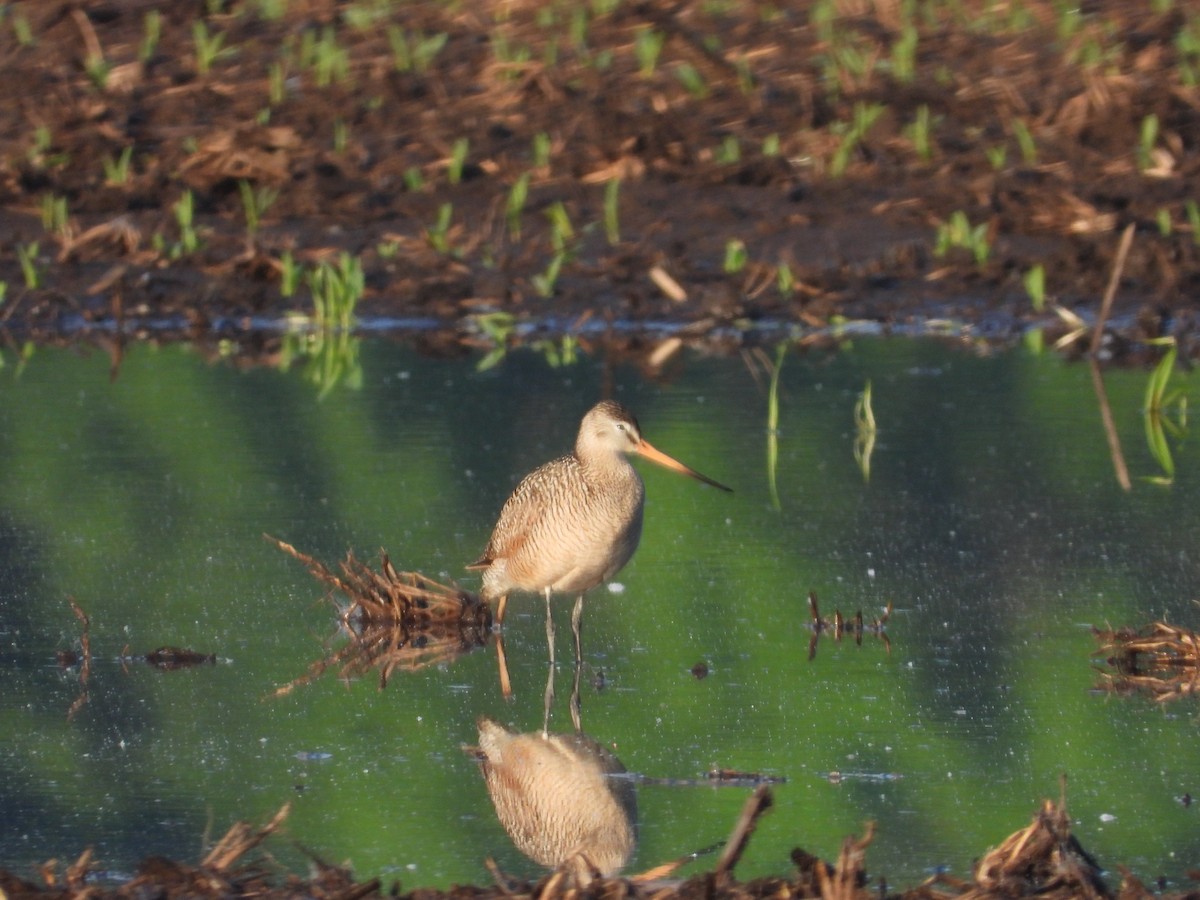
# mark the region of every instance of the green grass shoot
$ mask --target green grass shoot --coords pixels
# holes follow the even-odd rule
[[[781,371],[788,347],[787,342],[780,342],[777,346],[768,389],[766,461],[769,493],[772,507],[777,511],[781,510],[781,502],[778,490],[777,475],[778,468],[779,412],[779,388]],[[765,354],[762,358],[765,363]]]
[[[703,76],[695,66],[686,61],[677,63],[675,67],[675,74],[678,80],[695,99],[702,100],[708,98],[709,90]]]
[[[856,401],[853,412],[856,430],[854,446],[854,456],[865,481],[869,481],[870,475],[871,460],[877,437],[877,426],[872,405],[872,386],[869,379]]]
[[[723,271],[728,275],[736,274],[742,272],[748,261],[748,253],[744,242],[739,239],[731,239],[726,243],[723,264]]]
[[[1160,124],[1156,114],[1151,113],[1144,117],[1141,124],[1139,135],[1139,143],[1137,149],[1137,158],[1139,170],[1145,172],[1154,166],[1154,150],[1158,139]]]
[[[307,280],[312,296],[314,308],[314,321],[321,329],[338,329],[347,330],[352,327],[354,311],[365,290],[365,280],[361,262],[348,253],[342,252],[336,265],[323,261],[308,274]]]
[[[198,19],[192,24],[192,32],[196,62],[196,68],[199,75],[204,76],[210,72],[213,64],[221,53],[224,43],[224,34],[220,32],[211,35],[204,20]]]
[[[551,154],[552,145],[550,136],[545,132],[538,132],[532,139],[531,153],[533,167],[539,169],[545,169],[549,167]]]
[[[43,227],[47,232],[62,238],[68,237],[70,232],[69,215],[66,198],[48,193],[42,197],[41,214]]]
[[[637,29],[634,40],[634,49],[638,64],[639,73],[645,78],[652,76],[656,70],[659,57],[665,41],[665,34],[648,26],[644,26]]]
[[[106,183],[112,185],[122,185],[128,182],[131,170],[133,147],[130,145],[123,148],[119,156],[115,158],[106,156],[102,162],[105,174]]]
[[[1012,123],[1012,131],[1020,149],[1021,157],[1025,165],[1032,166],[1036,165],[1038,156],[1035,140],[1029,128],[1022,119],[1014,119]]]
[[[519,241],[521,236],[521,220],[528,198],[530,174],[526,171],[515,182],[509,192],[506,204],[506,221],[509,234],[512,240]]]
[[[149,10],[143,17],[143,36],[139,45],[138,56],[139,61],[145,64],[154,56],[161,38],[162,14],[157,10]]]
[[[1193,243],[1200,246],[1200,207],[1195,200],[1189,198],[1184,205],[1184,210],[1192,236]]]
[[[952,249],[959,248],[968,250],[972,255],[977,265],[984,266],[990,255],[990,243],[987,237],[988,227],[986,221],[972,226],[964,211],[958,210],[953,213],[949,220],[940,225],[937,231],[934,254],[939,257],[945,257]]]
[[[787,263],[780,263],[776,271],[776,280],[777,288],[781,296],[789,298],[794,294],[796,287],[796,281],[795,276],[790,267]]]
[[[273,204],[278,196],[278,191],[268,187],[254,188],[245,178],[238,181],[239,194],[242,202],[248,235],[252,238],[256,235],[260,226],[262,217]]]
[[[562,266],[569,255],[564,252],[559,252],[554,254],[546,268],[543,272],[532,276],[531,281],[538,295],[547,299],[553,297],[555,290],[555,286],[559,277]]]
[[[29,244],[17,244],[16,249],[19,263],[26,288],[35,289],[41,286],[41,275],[38,266],[39,245],[37,241]]]
[[[610,246],[615,246],[621,242],[620,232],[619,197],[621,178],[613,178],[606,183],[604,199],[604,218],[606,238]]]
[[[1169,438],[1182,439],[1186,434],[1187,395],[1181,390],[1169,391],[1177,359],[1177,344],[1173,337],[1155,339],[1149,343],[1168,347],[1166,351],[1148,378],[1143,407],[1143,423],[1149,452],[1161,469],[1162,475],[1149,476],[1145,479],[1151,483],[1168,486],[1174,482],[1175,466]],[[1174,406],[1175,416],[1170,415]]]
[[[457,139],[452,146],[451,155],[447,171],[448,180],[450,184],[455,185],[461,182],[465,164],[469,151],[469,140],[465,137]]]
[[[453,203],[446,202],[440,205],[435,223],[426,232],[426,238],[431,247],[437,252],[448,256],[451,251],[449,239],[449,231],[453,214]]]
[[[279,261],[280,273],[280,295],[286,298],[293,296],[303,277],[302,267],[298,264],[290,250],[285,250],[282,254]]]
[[[491,343],[492,347],[479,362],[476,367],[478,371],[485,371],[493,367],[503,360],[507,352],[508,342],[515,330],[516,321],[512,314],[500,311],[476,315],[472,317],[476,326]]]
[[[199,237],[194,226],[194,198],[192,192],[189,190],[184,192],[179,201],[172,207],[180,235],[179,250],[185,253],[193,253],[198,249],[200,244]]]
[[[931,161],[933,154],[933,149],[931,135],[931,114],[927,104],[922,104],[918,108],[915,118],[903,131],[913,145],[913,149],[919,159],[925,162]]]
[[[1043,265],[1036,263],[1023,277],[1023,285],[1035,311],[1041,313],[1045,306],[1045,270]]]
[[[843,136],[831,160],[829,170],[831,175],[836,178],[844,174],[852,154],[874,123],[884,111],[886,107],[878,103],[865,103],[860,101],[855,103],[852,121],[848,127],[843,125]]]

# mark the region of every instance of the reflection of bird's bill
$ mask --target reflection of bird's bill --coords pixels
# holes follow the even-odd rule
[[[732,489],[698,472],[652,446],[647,440],[642,439],[637,446],[637,453],[645,458],[673,471],[675,471],[727,492],[732,492]]]

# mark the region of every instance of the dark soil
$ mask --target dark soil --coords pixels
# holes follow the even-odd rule
[[[905,22],[902,3],[621,2],[617,5],[529,2],[435,3],[233,0],[40,0],[7,4],[0,26],[0,75],[8,97],[0,114],[0,277],[7,285],[0,325],[9,338],[47,340],[104,332],[207,340],[272,327],[289,310],[312,310],[306,286],[287,298],[280,292],[285,253],[309,267],[347,252],[362,261],[367,285],[358,316],[469,333],[476,313],[503,310],[558,330],[667,321],[703,332],[725,324],[744,335],[763,322],[819,327],[840,316],[896,324],[949,316],[988,331],[1016,331],[1031,318],[1063,332],[1052,302],[1095,317],[1123,230],[1135,228],[1111,320],[1126,339],[1176,335],[1194,352],[1200,309],[1200,244],[1193,201],[1200,197],[1200,19],[1181,1],[1157,15],[1150,3],[1098,0],[1083,4],[961,2]],[[937,230],[959,213],[987,236],[985,261],[958,247],[939,255]],[[279,192],[256,230],[247,227],[242,187]],[[1035,316],[1022,277],[1038,263],[1046,270],[1047,311]],[[404,70],[393,51],[399,34],[411,50],[445,37],[437,54]],[[198,244],[189,249],[173,207],[191,191]],[[605,188],[619,177],[619,237],[605,233]],[[517,233],[506,211],[511,190],[527,174],[529,190]],[[858,141],[845,142],[856,116],[877,104],[880,113]],[[561,202],[572,231],[556,249],[549,218]],[[35,243],[38,285],[31,288],[17,256]],[[724,259],[731,241],[743,242],[748,263],[730,273]],[[638,59],[647,36],[664,39],[654,67]],[[197,27],[221,46],[205,72]],[[150,13],[161,16],[159,41],[143,53]],[[461,178],[452,178],[453,147],[467,141]],[[453,209],[442,247],[435,226],[444,203]],[[928,149],[923,151],[912,124],[928,114]],[[126,179],[107,173],[128,149],[132,153]],[[534,156],[539,134],[549,143],[548,159]],[[794,276],[789,290],[779,289],[780,265]],[[904,46],[916,36],[910,75]],[[1149,116],[1158,131],[1142,145]],[[561,251],[557,280],[546,272]]]

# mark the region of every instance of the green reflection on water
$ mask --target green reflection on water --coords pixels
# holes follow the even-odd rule
[[[277,699],[269,695],[325,653],[335,617],[304,570],[260,538],[265,530],[332,564],[350,547],[365,557],[385,546],[398,566],[474,585],[462,566],[481,550],[501,502],[524,472],[571,446],[578,419],[611,381],[655,445],[736,489],[732,497],[646,466],[647,520],[640,553],[618,578],[623,592],[594,591],[585,611],[584,727],[636,773],[693,779],[715,766],[787,776],[739,871],[743,876],[786,870],[793,845],[829,856],[869,818],[880,824],[867,867],[893,884],[914,883],[939,864],[965,875],[971,860],[1023,825],[1065,771],[1079,839],[1110,868],[1124,862],[1145,878],[1195,865],[1195,814],[1175,798],[1198,787],[1193,708],[1092,695],[1090,624],[1139,624],[1159,616],[1195,626],[1197,484],[1187,445],[1176,449],[1174,486],[1117,486],[1087,368],[1024,352],[978,357],[930,342],[863,341],[832,355],[791,353],[779,374],[773,489],[767,473],[767,395],[739,360],[690,359],[662,386],[592,360],[554,371],[536,354],[512,352],[498,368],[479,373],[476,360],[427,361],[401,345],[364,343],[361,390],[334,389],[321,400],[300,375],[208,364],[186,348],[134,349],[111,384],[106,357],[40,350],[20,373],[0,371],[0,636],[3,640],[0,765],[7,815],[0,827],[0,866],[23,867],[93,845],[104,864],[127,871],[145,854],[198,858],[202,835],[294,802],[287,833],[325,858],[420,885],[485,880],[485,855],[532,874],[493,817],[475,762],[463,752],[482,714],[527,731],[540,726],[546,652],[539,599],[513,598],[506,635],[517,699],[500,699],[492,650],[394,680],[382,693],[371,679],[343,687],[332,676]],[[746,795],[744,788],[642,786],[636,870],[725,838]],[[817,591],[824,611],[874,616],[892,600],[891,653],[878,640],[821,642],[810,662],[807,591]],[[1123,447],[1135,475],[1155,470],[1141,431],[1145,372],[1106,372],[1106,384]],[[85,705],[67,721],[80,686],[53,658],[79,636],[68,595],[89,613],[94,664]],[[117,659],[170,643],[219,655],[217,666],[167,673]],[[868,483],[854,457],[854,403],[868,380],[878,429]],[[299,869],[302,856],[282,840],[273,849]],[[552,727],[569,730],[563,689]],[[569,660],[569,628],[559,627],[559,660]]]

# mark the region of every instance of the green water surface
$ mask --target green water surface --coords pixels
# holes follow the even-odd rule
[[[303,851],[412,887],[488,881],[486,856],[515,873],[537,875],[497,823],[469,746],[480,714],[527,732],[541,727],[546,658],[542,601],[518,595],[510,603],[505,637],[516,698],[500,697],[493,646],[442,666],[344,684],[330,674],[281,698],[271,694],[338,643],[335,612],[303,567],[261,538],[266,531],[331,564],[351,549],[366,559],[385,547],[398,567],[476,587],[464,566],[482,550],[499,507],[522,473],[570,448],[580,415],[606,393],[632,406],[652,443],[734,489],[732,496],[642,464],[648,497],[642,546],[613,591],[598,589],[586,604],[583,727],[636,773],[662,779],[698,779],[714,766],[785,777],[738,870],[741,877],[787,872],[793,846],[832,858],[844,837],[878,823],[866,868],[896,886],[915,884],[939,868],[968,877],[972,860],[1028,822],[1044,798],[1058,798],[1064,772],[1076,837],[1111,870],[1123,863],[1146,880],[1200,865],[1200,809],[1180,800],[1200,793],[1197,701],[1160,702],[1097,692],[1092,627],[1168,621],[1200,628],[1200,487],[1192,445],[1175,443],[1176,481],[1167,487],[1142,478],[1162,474],[1143,436],[1144,370],[1106,371],[1105,382],[1132,487],[1119,486],[1088,366],[1030,352],[980,353],[927,340],[862,340],[833,351],[787,353],[780,373],[774,499],[768,475],[768,380],[739,357],[680,356],[660,379],[592,356],[556,369],[540,353],[519,352],[481,373],[478,357],[431,361],[404,344],[379,340],[360,346],[361,384],[319,392],[295,370],[239,369],[181,346],[131,348],[113,380],[107,355],[45,349],[0,371],[0,863],[27,876],[45,859],[71,860],[89,845],[107,870],[129,874],[149,854],[193,860],[235,820],[263,821],[291,802],[285,831],[267,846],[285,864],[303,872]],[[631,872],[724,840],[750,788],[645,784],[638,790],[640,841]],[[826,611],[876,618],[890,601],[889,642],[822,639],[810,661],[809,591]],[[218,664],[165,673],[121,657],[170,644],[217,655]],[[854,402],[869,380],[878,430],[868,480],[854,457]],[[550,727],[568,731],[569,603],[558,601],[559,698]],[[55,652],[80,648],[81,629],[68,598],[88,613],[92,662],[83,703],[79,668],[60,668]]]

